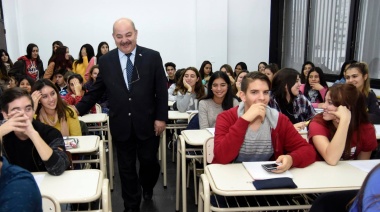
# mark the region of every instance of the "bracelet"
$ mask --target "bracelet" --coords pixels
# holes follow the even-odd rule
[[[187,91],[188,94],[191,94],[191,91]]]

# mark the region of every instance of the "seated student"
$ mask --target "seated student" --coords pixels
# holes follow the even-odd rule
[[[68,89],[69,93],[65,96],[64,100],[67,104],[71,105],[75,105],[82,99],[83,95],[87,92],[83,84],[84,81],[83,80],[82,76],[78,74],[74,74],[70,76],[69,76],[67,81],[69,85]],[[90,112],[92,113],[96,113],[96,109],[94,105],[91,110]]]
[[[175,76],[175,83],[172,84],[168,89],[168,100],[171,101],[176,101],[176,97],[178,96],[174,95],[173,94],[173,93],[182,74],[184,73],[185,69],[180,69],[176,71]]]
[[[59,93],[62,99],[63,98],[67,95],[68,92],[67,89],[67,84],[64,78],[65,75],[68,71],[65,69],[58,69],[60,70],[56,70],[53,76],[54,79],[55,77],[55,84],[58,89],[59,89]]]
[[[83,86],[86,91],[88,91],[93,88],[92,87],[96,81],[96,79],[99,73],[99,67],[98,65],[94,65],[93,68],[92,66],[89,72],[90,74],[89,80]],[[102,109],[102,113],[107,113],[108,115],[109,109],[108,102],[108,98],[106,93],[104,93],[102,97],[97,103],[100,105]]]
[[[370,88],[370,82],[368,65],[366,63],[362,62],[357,62],[359,63],[353,63],[348,66],[345,70],[345,74],[346,82],[347,83],[355,85],[356,88],[366,96],[365,100],[370,121],[374,124],[380,124],[380,110],[378,102],[376,95]]]
[[[59,175],[63,173],[69,165],[69,160],[65,152],[65,146],[62,135],[59,131],[33,119],[34,114],[33,103],[30,95],[24,90],[20,88],[13,88],[6,90],[0,98],[0,104],[1,110],[6,122],[0,126],[0,140],[2,137],[3,145],[3,154],[11,164],[17,165],[31,172],[46,171],[52,175]]]
[[[220,67],[220,71],[221,71],[227,74],[230,80],[230,84],[233,85],[235,84],[235,76],[231,66],[227,64],[225,64]]]
[[[364,101],[364,96],[353,85],[347,84],[338,84],[334,86],[327,92],[325,102],[323,106],[324,112],[315,116],[310,123],[308,133],[309,141],[316,149],[318,153],[317,158],[319,160],[324,160],[331,165],[336,165],[340,159],[347,160],[366,160],[370,159],[372,151],[376,149],[377,144],[374,126],[369,122]]]
[[[318,67],[313,67],[308,73],[305,84],[301,84],[300,88],[300,92],[308,99],[309,99],[312,104],[314,108],[321,108],[323,104],[326,92],[327,92],[328,88],[328,86],[323,73],[322,69]]]
[[[275,160],[282,163],[274,172],[279,173],[283,172],[292,167],[306,167],[315,161],[315,152],[310,144],[308,144],[294,128],[292,124],[286,116],[272,108],[268,107],[270,88],[271,84],[269,79],[266,75],[259,72],[250,72],[245,77],[242,82],[241,102],[238,107],[232,108],[219,114],[216,121],[214,152],[214,158],[213,163],[219,163],[224,164],[234,162],[261,161]]]
[[[296,70],[289,68],[284,68],[277,72],[273,79],[272,83],[272,87],[270,99],[269,106],[277,110],[287,116],[297,130],[303,129],[306,125],[306,121],[310,120],[316,113],[310,101],[299,91],[300,85],[300,79],[299,74]]]
[[[200,77],[202,84],[206,86],[210,77],[211,76],[213,72],[212,70],[212,66],[211,62],[206,60],[207,61],[204,61],[201,65],[200,69],[199,70]]]
[[[168,78],[167,85],[168,90],[169,88],[173,83],[174,85],[176,81],[175,81],[176,65],[172,62],[168,62],[166,63],[165,64],[165,68],[167,75]]]
[[[364,181],[362,186],[353,202],[352,206],[351,206],[349,211],[351,212],[360,211],[379,211],[380,207],[380,164],[379,164],[373,168],[368,174],[365,180]]]
[[[346,81],[344,75],[344,73],[348,66],[353,63],[357,63],[357,61],[355,60],[348,60],[350,61],[346,61],[342,64],[340,73],[338,78],[339,79],[335,81],[333,85],[338,84],[344,84]]]
[[[89,71],[89,70],[92,66],[96,64],[96,59],[93,47],[89,44],[85,44],[81,47],[78,58],[72,65],[72,71],[77,74],[81,75],[86,83]]]
[[[258,64],[258,69],[256,70],[262,73],[265,74],[265,68],[268,64],[265,62],[261,62]]]
[[[264,70],[264,74],[266,74],[272,83],[272,81],[274,76],[278,71],[279,69],[277,64],[275,63],[271,63],[267,65],[266,65]]]
[[[242,62],[240,62],[236,64],[235,67],[234,71],[234,75],[237,77],[242,70],[248,70],[246,63]]]
[[[306,61],[302,66],[302,68],[300,76],[300,80],[302,84],[305,84],[306,83],[306,79],[309,71],[313,68],[315,67],[314,63],[310,61]]]
[[[173,93],[173,95],[177,96],[176,100],[176,104],[179,112],[185,112],[189,110],[197,110],[198,108],[198,100],[204,96],[205,94],[204,85],[203,87],[199,72],[198,71],[195,67],[188,67],[185,71],[181,76]]]
[[[23,75],[18,78],[18,82],[17,87],[19,87],[25,90],[30,94],[31,94],[31,89],[34,84],[34,80],[28,76],[27,75]]]
[[[236,77],[235,83],[232,87],[232,91],[235,96],[240,103],[241,101],[240,96],[241,88],[241,84],[242,80],[249,72],[246,70],[241,70]]]
[[[58,89],[50,80],[46,79],[41,79],[36,82],[31,91],[40,91],[40,98],[36,100],[39,101],[38,106],[35,112],[36,114],[36,119],[61,131],[63,136],[81,136],[82,134],[80,125],[78,117],[76,113],[63,101],[59,95]]]
[[[233,107],[238,105],[239,103],[232,93],[232,90],[228,75],[221,71],[217,71],[212,74],[208,82],[207,90],[208,90],[206,97],[200,100],[199,105],[199,123],[200,129],[209,128],[214,128],[217,115],[221,113],[222,111],[227,110]]]
[[[42,211],[42,198],[39,189],[35,180],[32,174],[28,171],[18,166],[9,164],[6,158],[0,156],[0,211]]]

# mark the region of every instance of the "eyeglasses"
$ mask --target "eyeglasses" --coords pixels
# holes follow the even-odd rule
[[[130,85],[140,80],[139,73],[137,66],[134,66],[135,70],[136,68],[137,79],[134,80],[129,83]],[[126,69],[128,68],[124,68],[123,70],[126,74],[127,70]],[[133,75],[132,76],[133,78]]]

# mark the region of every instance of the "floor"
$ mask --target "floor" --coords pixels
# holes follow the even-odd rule
[[[167,186],[166,190],[163,186],[163,177],[161,174],[155,187],[152,201],[146,201],[142,200],[141,207],[141,212],[162,212],[175,211],[175,197],[176,193],[175,189],[176,181],[176,163],[172,163],[172,150],[167,149],[167,175],[168,173],[167,182]],[[114,149],[114,157],[115,169],[114,184],[114,188],[112,192],[112,207],[113,211],[118,212],[122,212],[124,209],[123,202],[121,194],[121,186],[118,170],[115,147]],[[192,182],[192,178],[190,178],[190,185],[187,194],[187,212],[193,212],[197,211],[197,205],[195,205],[194,196],[194,187]],[[182,207],[180,204],[180,211]]]

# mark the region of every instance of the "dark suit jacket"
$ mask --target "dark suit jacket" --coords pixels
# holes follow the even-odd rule
[[[139,139],[144,140],[154,136],[154,120],[167,121],[168,117],[168,98],[166,84],[167,81],[160,54],[156,51],[139,46],[137,46],[132,81],[137,81],[132,84],[132,90],[129,91],[123,77],[117,48],[102,56],[99,61],[99,74],[93,88],[83,96],[82,100],[75,106],[81,115],[82,115],[92,107],[102,96],[106,92],[109,99],[109,113],[111,133],[113,138],[117,141],[123,141],[128,139],[132,130],[134,130]],[[133,129],[131,127],[133,122]]]

